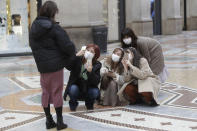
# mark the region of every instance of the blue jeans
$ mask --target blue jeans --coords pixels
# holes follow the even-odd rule
[[[68,93],[68,94],[70,98],[69,105],[71,110],[74,111],[75,111],[78,105],[78,101],[77,101],[80,95],[80,91],[78,86],[76,85],[72,85],[69,90]],[[87,109],[93,109],[93,105],[96,99],[99,97],[100,93],[99,89],[97,88],[88,88],[87,95],[82,97],[86,98],[85,99],[85,104]]]

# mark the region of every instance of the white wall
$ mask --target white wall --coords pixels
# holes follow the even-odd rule
[[[142,0],[126,0],[126,23],[130,23],[135,20],[136,21],[140,21],[141,19],[141,2],[140,1]]]
[[[144,21],[151,20],[150,13],[150,0],[126,0],[126,21],[127,23],[131,23],[133,21]]]
[[[187,0],[187,17],[196,16],[197,16],[197,0]]]
[[[142,14],[141,12],[141,18],[143,21],[150,20],[151,20],[150,11],[150,7],[151,5],[150,0],[141,0],[141,10]]]
[[[59,21],[61,25],[66,27],[69,26],[84,26],[97,25],[104,24],[102,12],[103,8],[103,1],[101,0],[52,0],[55,1],[57,4],[59,9],[59,13],[57,16],[57,21]],[[48,0],[43,0],[43,4],[46,1]]]
[[[162,19],[173,18],[179,18],[181,17],[180,10],[180,0],[162,0]]]
[[[118,13],[118,0],[108,0],[108,39],[109,41],[118,40],[119,36],[119,28]]]

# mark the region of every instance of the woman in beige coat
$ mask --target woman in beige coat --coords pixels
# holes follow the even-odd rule
[[[109,57],[104,59],[102,63],[102,67],[100,73],[101,71],[101,84],[100,88],[101,92],[101,103],[99,104],[110,106],[116,106],[120,105],[119,97],[118,97],[117,93],[120,88],[121,88],[125,81],[124,68],[122,63],[121,62],[124,55],[124,53],[123,49],[119,48],[116,48],[113,52],[113,54]]]
[[[126,72],[125,78],[127,78],[127,79],[125,82],[125,83],[117,93],[121,101],[125,101],[125,97],[130,103],[131,104],[135,104],[140,101],[142,101],[149,105],[154,106],[158,104],[157,96],[158,96],[161,84],[158,78],[158,76],[154,75],[154,74],[150,68],[147,60],[139,55],[135,48],[129,48],[125,50],[125,55],[122,61],[124,68]],[[129,77],[130,80],[128,80]]]

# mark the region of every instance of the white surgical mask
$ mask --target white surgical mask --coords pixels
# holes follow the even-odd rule
[[[131,60],[133,59],[133,55],[129,54],[128,55],[128,59]]]
[[[120,58],[121,57],[115,54],[112,54],[112,61],[115,62],[119,62]]]
[[[123,42],[128,45],[131,44],[132,40],[130,36],[129,38],[127,38],[123,39]]]
[[[89,51],[86,50],[84,56],[86,60],[92,60],[94,56],[94,54]]]

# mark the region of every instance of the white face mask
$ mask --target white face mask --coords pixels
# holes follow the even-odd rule
[[[133,55],[129,54],[128,55],[128,59],[131,60],[133,59]]]
[[[92,60],[94,56],[94,54],[89,51],[86,50],[84,56],[86,60]]]
[[[119,62],[120,58],[121,57],[115,54],[112,54],[112,61],[115,62]]]
[[[128,45],[131,44],[132,40],[130,36],[129,38],[127,38],[123,39],[123,42]]]

